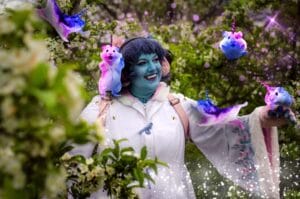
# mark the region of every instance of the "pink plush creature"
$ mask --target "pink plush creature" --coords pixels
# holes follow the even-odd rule
[[[102,51],[100,55],[102,59],[102,60],[99,64],[99,69],[101,70],[101,74],[98,85],[99,87],[99,92],[102,97],[106,96],[109,93],[114,96],[119,96],[119,93],[122,87],[121,80],[121,72],[124,67],[124,61],[121,53],[119,53],[119,49],[117,47],[109,45],[104,45],[106,46],[102,46]]]

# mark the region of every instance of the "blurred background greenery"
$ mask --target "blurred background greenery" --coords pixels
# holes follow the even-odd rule
[[[25,2],[1,0],[0,4],[1,14],[0,28],[1,72],[1,133],[8,131],[12,124],[3,123],[5,117],[15,111],[7,109],[11,103],[20,102],[22,110],[35,110],[25,114],[26,118],[30,118],[45,108],[51,113],[55,111],[65,111],[57,107],[69,106],[64,113],[52,113],[56,115],[66,116],[68,110],[79,110],[85,103],[77,100],[74,105],[76,109],[67,103],[60,106],[55,100],[64,89],[53,83],[51,72],[44,73],[45,65],[38,65],[40,60],[26,65],[34,67],[24,74],[29,79],[34,75],[38,76],[26,85],[20,76],[26,57],[29,61],[33,59],[30,54],[33,40],[41,39],[46,42],[48,56],[41,58],[55,68],[66,71],[62,68],[70,68],[82,79],[81,83],[86,91],[85,102],[98,93],[97,84],[99,76],[100,46],[104,43],[109,43],[112,34],[129,38],[135,36],[151,35],[162,43],[164,47],[172,52],[174,57],[171,67],[171,80],[170,84],[172,89],[194,99],[205,98],[205,90],[209,90],[209,95],[220,107],[241,103],[248,100],[249,105],[242,110],[242,114],[249,114],[255,107],[264,105],[265,90],[258,81],[265,81],[272,85],[279,85],[284,87],[295,97],[295,102],[292,108],[299,121],[300,113],[300,72],[299,57],[300,43],[299,39],[300,9],[300,0],[275,0],[271,1],[261,0],[187,0],[146,1],[138,0],[114,0],[110,1],[100,0],[56,0],[59,5],[66,14],[75,14],[86,7],[87,13],[83,17],[86,23],[84,29],[88,36],[73,34],[69,37],[70,43],[63,42],[53,28],[48,24],[37,19],[32,8],[13,15],[10,24],[6,18],[4,7],[15,7],[12,3],[25,6]],[[248,194],[221,177],[213,167],[195,147],[192,143],[188,143],[186,150],[186,162],[191,174],[197,198],[249,198]],[[293,127],[283,127],[279,129],[281,168],[281,197],[286,198],[300,198],[300,130]],[[228,61],[218,48],[218,44],[222,39],[222,31],[231,31],[231,24],[235,17],[237,31],[242,31],[248,46],[246,56],[234,61]],[[22,107],[21,105],[32,98],[22,100],[24,95],[33,96],[36,101],[32,101],[36,106],[42,100],[46,107]],[[32,86],[37,86],[41,89],[48,88],[49,93],[33,92]],[[57,119],[65,128],[69,121],[62,118]],[[39,7],[45,3],[42,1],[28,1]],[[43,57],[47,51],[41,51],[39,46],[36,51]],[[9,87],[6,83],[12,77],[16,78]],[[46,76],[51,76],[48,83],[41,80]],[[16,48],[23,49],[22,53],[11,50]],[[24,125],[24,133],[32,128]],[[62,72],[61,77],[70,73]],[[28,138],[21,136],[20,141]],[[75,99],[64,99],[69,102]],[[12,65],[17,72],[11,70]],[[275,23],[270,19],[275,17]],[[40,56],[31,55],[35,58]]]

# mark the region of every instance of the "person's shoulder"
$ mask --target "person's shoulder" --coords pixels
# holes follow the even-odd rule
[[[194,101],[188,97],[187,97],[181,93],[174,92],[170,92],[170,94],[176,98],[178,98],[181,102],[190,101]]]
[[[179,99],[179,101],[184,108],[184,109],[188,109],[196,107],[197,103],[196,101],[188,97],[187,97],[181,93],[171,92],[170,94],[175,98]]]

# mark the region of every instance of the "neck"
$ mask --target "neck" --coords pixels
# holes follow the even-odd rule
[[[132,88],[131,87],[130,92],[133,96],[137,98],[143,103],[147,103],[151,97],[152,97],[155,92],[155,90],[143,89]]]

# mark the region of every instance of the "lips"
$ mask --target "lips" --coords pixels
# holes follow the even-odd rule
[[[153,73],[155,74],[151,74],[143,77],[146,79],[149,80],[151,80],[151,81],[156,79],[157,75],[157,73]]]

